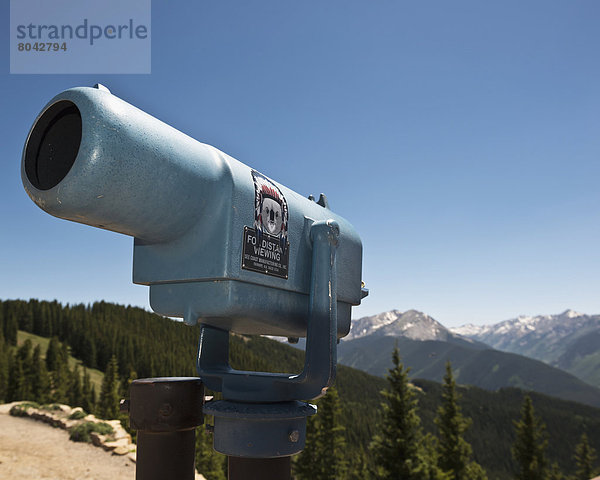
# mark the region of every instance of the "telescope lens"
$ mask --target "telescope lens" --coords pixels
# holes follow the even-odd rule
[[[61,182],[71,169],[79,150],[82,133],[82,126],[80,110],[72,102],[64,100],[56,103],[46,110],[35,125],[31,133],[27,144],[25,156],[25,169],[27,177],[32,185],[40,190],[49,190]]]

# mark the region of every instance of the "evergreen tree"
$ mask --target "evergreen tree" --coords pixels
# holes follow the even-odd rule
[[[296,463],[296,471],[300,479],[313,480],[332,480],[344,478],[347,468],[344,433],[344,428],[339,423],[341,412],[341,407],[339,401],[339,396],[335,388],[330,388],[319,404],[318,414],[309,419],[311,423],[310,438],[307,433],[307,441],[310,447],[301,453]]]
[[[91,404],[94,408],[89,411],[95,411],[97,408],[98,397],[96,392],[96,388],[95,385],[92,385],[90,395],[90,400]]]
[[[138,378],[136,372],[131,366],[125,371],[129,371],[128,375],[123,377],[119,387],[119,391],[122,398],[129,398],[129,392],[131,384],[134,380]]]
[[[7,345],[4,340],[2,329],[0,327],[0,403],[5,402],[7,398],[7,388],[9,372],[8,365],[8,349]]]
[[[226,480],[226,477],[223,466],[223,456],[218,454],[213,448],[212,435],[207,432],[204,425],[196,428],[196,470],[200,473],[208,480]]]
[[[16,347],[17,343],[18,321],[15,313],[13,311],[5,320],[4,330],[4,334],[5,342]]]
[[[444,378],[442,398],[442,404],[438,409],[438,415],[435,420],[439,433],[438,453],[439,452],[438,464],[441,469],[449,474],[452,480],[474,480],[487,478],[484,471],[477,463],[471,460],[472,450],[471,446],[464,438],[465,431],[469,428],[471,421],[463,417],[458,401],[460,397],[456,390],[456,384],[449,360],[446,364],[446,372]]]
[[[423,452],[423,457],[426,461],[424,467],[424,476],[421,478],[440,480],[452,480],[450,474],[443,471],[439,466],[439,454],[438,439],[428,432],[423,438],[422,444]]]
[[[81,359],[83,363],[91,368],[96,368],[96,347],[95,343],[92,339],[87,336],[84,336],[83,341],[82,339],[83,345],[81,349]]]
[[[487,475],[483,467],[476,462],[472,461],[467,466],[466,474],[464,478],[474,480],[487,480]]]
[[[30,339],[27,339],[17,350],[16,354],[22,366],[23,370],[24,380],[21,391],[20,397],[24,399],[33,399],[31,390],[32,366],[32,343]]]
[[[24,392],[25,376],[22,361],[18,355],[11,355],[9,358],[9,373],[7,385],[7,401],[9,402],[27,399],[23,396]]]
[[[56,371],[52,373],[51,377],[52,381],[52,385],[51,398],[53,402],[60,403],[69,403],[69,388],[71,373],[66,364],[62,364],[58,366]]]
[[[25,400],[34,400],[32,388],[32,380],[34,376],[34,370],[32,362],[32,342],[28,338],[17,350],[16,355],[19,366],[17,368],[22,369],[22,380],[19,381],[20,385],[17,398]]]
[[[131,365],[125,370],[129,372],[127,375],[122,377],[118,387],[119,397],[121,399],[130,399],[130,388],[131,384],[138,376],[131,366]],[[118,418],[120,422],[124,429],[130,433],[134,442],[137,443],[137,432],[130,428],[129,416],[127,413],[119,411]]]
[[[81,405],[84,410],[89,413],[95,411],[95,399],[93,396],[91,381],[90,376],[88,371],[84,368],[83,378],[82,383],[82,403]]]
[[[586,433],[583,433],[581,437],[580,443],[576,446],[574,458],[576,463],[576,470],[574,480],[588,480],[594,477],[594,464],[596,460],[596,453],[593,447],[590,446]]]
[[[60,351],[59,356],[61,364],[65,364],[64,365],[68,370],[69,368],[69,359],[70,355],[69,351],[69,347],[67,343],[64,343],[60,344]]]
[[[549,476],[549,480],[566,480],[565,477],[560,469],[560,468],[556,462],[555,461],[552,465]]]
[[[370,474],[368,467],[368,463],[365,451],[361,449],[349,468],[347,476],[347,480],[369,480]]]
[[[535,416],[534,410],[530,396],[526,395],[521,410],[521,419],[514,422],[516,434],[516,439],[512,448],[513,455],[517,463],[518,471],[516,477],[517,480],[545,480],[547,476],[545,453],[547,442],[545,434],[545,427],[541,420]]]
[[[31,363],[31,376],[29,380],[31,384],[32,398],[35,401],[39,403],[46,403],[49,397],[50,391],[50,381],[45,363],[41,357],[41,348],[39,344],[34,348]]]
[[[69,390],[71,385],[72,375],[68,365],[68,351],[65,346],[61,345],[57,338],[53,337],[49,343],[46,355],[46,363],[47,367],[50,372],[50,378],[51,388],[50,397],[51,401],[58,403],[70,403],[70,399]]]
[[[46,354],[46,366],[48,371],[52,372],[56,371],[60,362],[60,344],[57,337],[52,337],[49,343]]]
[[[400,360],[399,352],[396,347],[393,352],[393,368],[388,371],[387,379],[390,387],[381,393],[387,401],[383,406],[383,422],[379,429],[380,433],[375,435],[370,448],[376,464],[375,476],[379,479],[392,480],[402,479],[411,480],[440,479],[446,477],[436,466],[434,460],[427,457],[427,450],[420,425],[420,420],[417,414],[417,400],[408,380],[409,369],[405,369]]]
[[[318,478],[320,467],[318,459],[319,458],[318,431],[316,415],[313,415],[307,419],[306,435],[306,441],[305,446],[301,453],[295,458],[294,465],[294,472],[299,480],[312,479]]]
[[[333,387],[328,389],[326,396],[322,399],[319,405],[318,421],[320,426],[319,431],[321,449],[321,478],[325,480],[335,480],[340,478],[344,478],[347,467],[344,436],[345,428],[340,425],[341,408],[337,388]]]
[[[120,398],[118,392],[119,387],[118,364],[116,357],[113,355],[108,363],[101,388],[100,399],[98,407],[98,412],[101,418],[108,419],[114,419],[118,418],[119,412],[119,402]]]
[[[73,407],[79,406],[83,406],[83,395],[81,381],[81,376],[79,366],[75,365],[71,373],[70,378],[68,395],[69,397],[69,404]]]

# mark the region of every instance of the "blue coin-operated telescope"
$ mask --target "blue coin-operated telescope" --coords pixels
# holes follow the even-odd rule
[[[29,196],[41,208],[54,216],[125,234],[134,237],[133,282],[150,286],[150,307],[159,314],[183,318],[189,325],[202,324],[197,370],[205,386],[222,393],[225,400],[206,404],[204,411],[215,416],[215,448],[223,453],[243,457],[279,457],[294,454],[303,449],[306,416],[314,413],[314,406],[298,401],[319,397],[335,379],[336,342],[350,330],[351,306],[358,305],[367,293],[361,283],[362,245],[355,229],[345,220],[332,212],[324,195],[317,201],[300,195],[215,148],[195,140],[111,94],[105,87],[70,89],[59,94],[42,110],[29,133],[22,157],[22,181]],[[236,371],[230,367],[228,358],[229,332],[307,338],[304,370],[299,375]]]

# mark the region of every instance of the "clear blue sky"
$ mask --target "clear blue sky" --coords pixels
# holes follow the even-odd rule
[[[364,279],[372,293],[354,313],[354,318],[395,308],[423,310],[446,325],[495,322],[523,314],[557,313],[568,308],[600,314],[600,3],[596,1],[366,1],[214,1],[154,0],[152,11],[152,75],[9,75],[8,1],[2,2],[2,46],[0,53],[0,298],[55,298],[63,302],[90,302],[99,299],[148,307],[147,288],[131,284],[132,238],[56,219],[39,210],[27,197],[20,180],[21,149],[33,119],[50,98],[68,87],[104,83],[115,94],[199,140],[213,145],[304,195],[326,192],[333,209],[354,223],[364,242]]]

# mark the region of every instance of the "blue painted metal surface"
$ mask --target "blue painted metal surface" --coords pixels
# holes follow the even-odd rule
[[[316,413],[316,408],[309,404],[298,402],[293,400],[315,398],[324,394],[327,388],[333,384],[336,374],[337,349],[336,252],[340,235],[338,224],[332,220],[314,223],[311,230],[312,250],[312,271],[304,371],[299,375],[236,371],[229,366],[228,332],[203,325],[198,358],[198,373],[207,387],[223,393],[224,401],[212,402],[205,405],[204,412],[215,417],[214,448],[221,453],[243,457],[270,458],[296,454],[304,448],[306,432],[306,417]]]
[[[336,251],[338,247],[339,227],[335,221],[316,222],[311,228],[312,247],[312,277],[308,317],[308,332],[303,373],[298,375],[251,372],[233,370],[229,364],[229,333],[203,324],[198,355],[198,372],[204,383],[210,389],[221,392],[226,400],[253,402],[276,402],[317,398],[334,382],[336,374],[337,348],[336,279]]]
[[[215,416],[215,448],[229,455],[264,458],[290,455],[301,450],[305,439],[306,417],[315,413],[315,407],[297,401],[321,396],[335,379],[337,340],[349,333],[351,305],[358,305],[367,292],[361,282],[362,246],[356,231],[347,221],[333,213],[325,196],[307,199],[212,147],[196,141],[116,97],[104,88],[74,88],[57,95],[43,110],[31,130],[22,157],[22,179],[27,193],[40,208],[58,217],[134,236],[133,282],[150,286],[150,304],[157,313],[182,317],[189,324],[202,323],[197,368],[203,383],[209,388],[223,393],[223,401],[206,404],[204,411]],[[299,375],[236,371],[229,366],[229,331],[245,334],[265,334],[307,338],[304,370]],[[80,132],[63,140],[78,143],[69,149],[51,142],[63,142],[62,132],[68,132],[74,121]],[[66,151],[76,152],[73,159],[59,157]]]
[[[216,401],[206,404],[204,410],[205,414],[214,415],[215,420],[214,429],[214,448],[221,453],[240,457],[259,458],[273,458],[292,455],[300,452],[305,447],[306,433],[306,418],[316,413],[316,406],[301,402],[285,402],[274,404],[254,404],[223,401]]]
[[[246,334],[264,334],[306,337],[311,275],[312,247],[310,236],[313,223],[333,219],[339,224],[340,240],[337,256],[337,338],[347,335],[350,327],[351,306],[361,304],[361,281],[362,245],[354,228],[344,219],[331,211],[323,195],[316,203],[267,178],[215,148],[197,141],[102,89],[81,87],[64,91],[51,100],[37,120],[52,106],[62,101],[75,106],[81,117],[81,139],[74,164],[58,184],[46,190],[37,188],[28,176],[25,166],[27,144],[23,155],[22,178],[26,191],[36,204],[52,215],[129,235],[134,237],[133,281],[150,286],[150,304],[157,313],[184,318],[188,324],[202,323],[220,329]],[[279,197],[281,210],[285,207],[286,223],[279,240],[288,245],[287,279],[243,267],[245,229],[256,226],[257,192],[260,186],[269,195]]]

